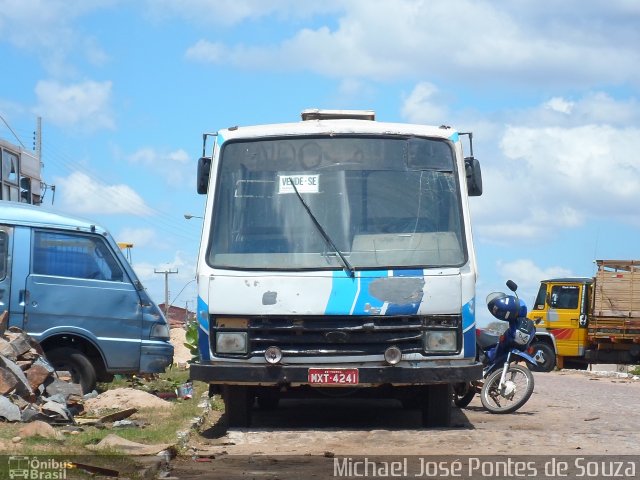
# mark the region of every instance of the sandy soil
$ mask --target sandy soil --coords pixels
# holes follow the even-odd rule
[[[181,328],[172,328],[170,331],[170,342],[174,347],[174,354],[173,363],[179,365],[186,365],[188,361],[192,358],[192,355],[188,349],[184,346],[186,333],[186,329],[179,327]]]
[[[85,400],[85,410],[93,412],[99,412],[105,410],[136,408],[158,408],[162,409],[171,408],[173,404],[149,393],[131,388],[117,388],[119,389],[108,390],[94,398]]]

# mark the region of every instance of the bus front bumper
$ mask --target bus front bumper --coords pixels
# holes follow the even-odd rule
[[[469,364],[416,366],[362,366],[352,367],[348,365],[277,365],[197,364],[190,364],[190,379],[212,384],[276,386],[287,386],[318,385],[312,379],[311,371],[350,371],[357,370],[358,383],[341,384],[332,386],[353,386],[362,387],[386,385],[421,385],[462,383],[482,379],[482,365],[478,362]]]

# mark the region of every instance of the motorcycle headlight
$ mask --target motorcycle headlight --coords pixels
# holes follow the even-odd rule
[[[247,332],[218,332],[216,335],[216,353],[243,354],[247,353]]]
[[[454,330],[433,330],[431,331],[426,331],[424,335],[424,349],[426,353],[440,353],[457,352],[457,332]]]

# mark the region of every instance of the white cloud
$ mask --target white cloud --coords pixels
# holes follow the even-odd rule
[[[510,279],[516,282],[521,289],[529,291],[533,290],[537,291],[540,281],[552,278],[570,277],[575,276],[570,270],[559,266],[552,266],[544,268],[539,267],[535,262],[529,259],[519,259],[509,262],[497,261],[497,273],[506,280]]]
[[[110,185],[104,185],[85,174],[80,172],[75,172],[66,178],[58,177],[53,180],[56,186],[56,197],[62,209],[72,213],[84,215],[99,214],[128,214],[140,216],[152,214],[151,210],[140,196],[130,187],[124,184]]]
[[[463,123],[474,132],[475,153],[481,161],[484,187],[483,197],[470,199],[475,231],[480,239],[506,245],[513,241],[538,242],[557,236],[560,231],[585,226],[592,220],[609,219],[632,225],[640,224],[636,207],[640,202],[640,163],[634,159],[640,147],[640,107],[634,98],[616,99],[600,92],[591,92],[580,98],[568,100],[557,97],[532,108],[495,112],[490,115],[473,114],[462,117],[459,112],[452,112],[460,118],[452,119],[454,126]],[[551,102],[565,112],[548,108]],[[571,107],[563,108],[564,103],[570,103]]]
[[[223,44],[215,42],[211,42],[201,39],[195,44],[187,49],[185,56],[188,60],[199,61],[205,63],[218,63],[225,59],[225,52],[226,48]]]
[[[495,276],[500,279],[497,284],[492,282],[490,286],[481,281],[478,285],[478,290],[479,298],[484,298],[492,291],[498,291],[510,293],[505,284],[507,280],[512,280],[518,285],[517,294],[520,299],[524,301],[530,311],[532,307],[539,289],[540,281],[554,278],[573,277],[576,275],[570,270],[560,266],[552,266],[542,267],[537,264],[531,259],[522,258],[511,261],[498,260],[495,265]],[[478,311],[478,322],[485,325],[497,319],[490,315],[486,308],[480,308]]]
[[[501,142],[501,147],[506,157],[512,161],[512,168],[525,170],[531,181],[545,187],[536,198],[542,200],[547,199],[546,206],[551,207],[560,199],[570,199],[572,204],[604,216],[616,212],[622,215],[638,211],[636,207],[640,202],[640,164],[634,160],[634,153],[640,149],[640,128],[631,127],[619,129],[609,126],[585,125],[572,128],[544,127],[536,128],[508,127]]]
[[[402,116],[411,123],[438,125],[446,124],[450,115],[447,107],[437,87],[431,83],[425,82],[420,82],[414,88],[410,94],[404,99],[402,107]]]
[[[554,85],[575,86],[606,82],[611,83],[638,82],[636,67],[640,58],[640,52],[633,45],[640,43],[640,33],[632,19],[637,12],[624,1],[600,3],[586,8],[580,0],[564,1],[561,9],[567,14],[558,16],[557,8],[550,9],[547,2],[518,2],[512,5],[485,1],[458,0],[454,9],[447,0],[397,0],[392,3],[380,0],[352,0],[342,4],[344,9],[336,25],[307,26],[275,45],[263,47],[253,45],[198,42],[199,48],[209,44],[209,55],[201,55],[199,59],[253,69],[307,70],[333,77],[365,78],[378,80],[414,77],[450,79],[458,82],[462,79],[477,85],[484,83],[519,84],[540,89],[541,81],[547,87]],[[252,2],[240,2],[232,9],[234,22],[275,13],[292,14],[292,2],[270,2],[266,8]],[[194,1],[181,11],[206,15],[202,1]],[[609,17],[617,29],[607,29],[602,17]],[[216,8],[210,10],[226,17],[224,9]]]
[[[574,105],[573,102],[570,102],[560,97],[554,97],[544,104],[544,107],[557,112],[568,114],[570,114]]]
[[[133,244],[134,248],[146,247],[154,245],[155,240],[158,236],[157,232],[150,228],[123,228],[118,234],[116,238],[118,242],[124,242]]]
[[[39,56],[49,74],[62,77],[68,76],[76,71],[65,61],[72,51],[77,50],[85,55],[90,62],[101,61],[105,59],[105,54],[92,37],[80,34],[73,26],[74,21],[79,17],[115,4],[118,0],[0,0],[0,42],[5,41],[16,47]]]
[[[82,83],[63,85],[55,81],[39,81],[36,87],[36,94],[38,98],[38,104],[35,108],[36,113],[52,123],[61,126],[76,127],[86,131],[115,128],[114,116],[110,105],[111,101],[112,83],[108,81],[103,82],[87,81]]]
[[[345,7],[337,0],[325,0],[321,2],[301,2],[297,0],[153,0],[147,0],[147,11],[150,16],[159,20],[173,19],[177,15],[199,25],[209,26],[216,25],[231,26],[246,20],[254,20],[264,17],[273,16],[280,20],[303,19],[316,14],[326,14],[341,10]]]
[[[187,152],[181,149],[170,151],[161,151],[149,147],[145,147],[126,157],[129,163],[147,166],[150,173],[163,176],[168,184],[185,188],[194,188],[195,184],[195,169],[192,164],[192,160]]]

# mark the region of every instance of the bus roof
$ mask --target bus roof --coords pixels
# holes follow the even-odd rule
[[[356,119],[319,119],[305,120],[300,122],[246,126],[237,126],[219,130],[218,135],[222,141],[234,139],[245,139],[271,137],[301,136],[310,135],[347,135],[351,134],[380,135],[417,136],[442,138],[457,141],[459,132],[448,126],[431,126],[415,124],[376,122],[372,120]]]

